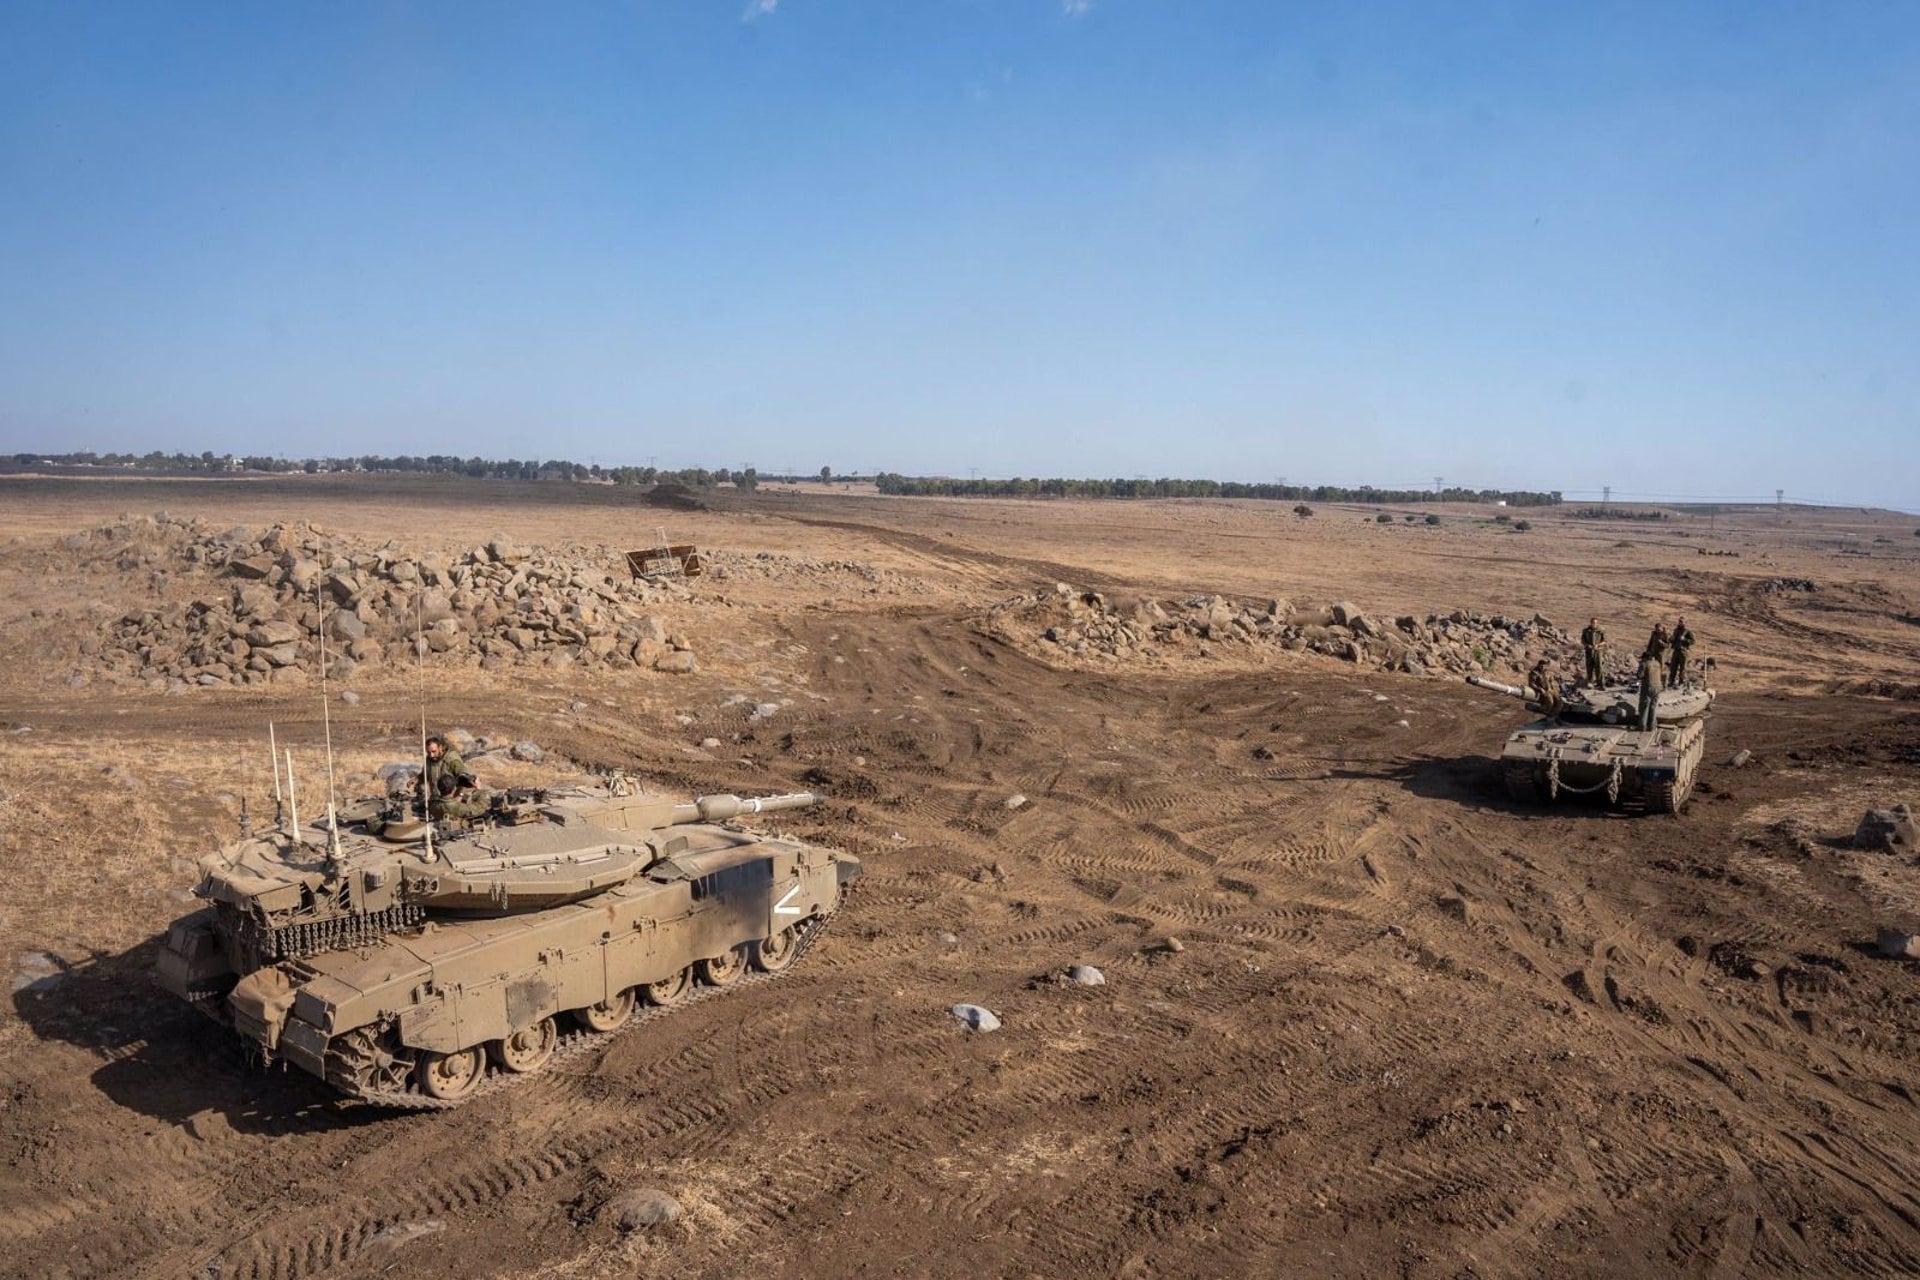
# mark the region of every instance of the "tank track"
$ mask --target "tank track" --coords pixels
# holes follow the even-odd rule
[[[598,1033],[578,1026],[561,1032],[553,1056],[537,1070],[524,1073],[505,1072],[488,1058],[485,1078],[471,1091],[456,1099],[439,1099],[426,1094],[411,1079],[406,1090],[367,1090],[353,1087],[329,1074],[329,1083],[341,1090],[352,1104],[416,1111],[456,1109],[515,1086],[537,1080],[566,1060],[579,1058],[609,1043],[643,1023],[663,1019],[693,1005],[782,978],[794,970],[827,929],[839,908],[814,917],[797,930],[793,959],[775,973],[749,971],[721,988],[696,984],[684,996],[665,1006],[638,1006],[628,1020],[613,1030]]]

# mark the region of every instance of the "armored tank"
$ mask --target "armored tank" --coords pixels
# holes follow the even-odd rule
[[[1562,794],[1604,793],[1610,803],[1638,799],[1649,812],[1676,813],[1690,794],[1705,747],[1706,717],[1715,693],[1697,681],[1660,692],[1653,731],[1638,730],[1638,684],[1616,684],[1575,689],[1563,694],[1559,707],[1551,709],[1534,700],[1530,690],[1471,675],[1468,682],[1527,702],[1528,708],[1543,717],[1511,733],[1501,754],[1507,794],[1521,802],[1552,801]]]
[[[208,904],[171,925],[157,965],[161,986],[230,1027],[261,1060],[307,1071],[357,1100],[402,1107],[454,1106],[680,1004],[783,974],[815,943],[861,865],[851,854],[753,830],[741,819],[815,804],[809,793],[751,799],[712,794],[687,802],[639,792],[617,778],[608,785],[495,793],[485,817],[467,824],[429,823],[388,802],[369,802],[303,828],[295,821],[229,846],[202,861],[196,895]]]

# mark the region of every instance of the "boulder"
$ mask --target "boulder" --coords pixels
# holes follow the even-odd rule
[[[1870,809],[1863,816],[1854,834],[1854,845],[1859,848],[1887,852],[1910,853],[1920,846],[1920,832],[1916,831],[1915,821],[1908,805],[1901,803],[1889,809]]]
[[[276,567],[272,557],[264,555],[256,555],[230,561],[228,567],[233,575],[242,579],[253,580],[265,579]]]
[[[697,668],[695,656],[692,652],[683,650],[666,653],[657,658],[653,665],[655,670],[666,673],[685,674],[694,672]]]
[[[297,643],[289,642],[262,646],[255,644],[250,661],[256,658],[276,668],[282,668],[294,665],[299,659],[299,647]]]
[[[336,611],[329,616],[327,629],[331,638],[344,643],[348,643],[365,638],[367,634],[367,624],[357,614],[344,611]]]
[[[993,1013],[983,1007],[971,1004],[962,1003],[951,1006],[950,1013],[973,1031],[990,1032],[1001,1028],[1001,1022]]]
[[[663,1191],[650,1188],[628,1190],[609,1200],[600,1212],[609,1219],[623,1232],[630,1232],[667,1224],[680,1218],[683,1211],[678,1201]]]

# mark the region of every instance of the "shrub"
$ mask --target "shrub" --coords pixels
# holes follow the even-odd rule
[[[1524,532],[1530,530],[1532,526],[1529,521],[1523,519],[1514,522],[1512,526],[1514,532]]]
[[[1314,513],[1312,508],[1304,503],[1296,505],[1293,509],[1293,513],[1298,517],[1303,518],[1311,517]]]
[[[1441,522],[1440,517],[1436,514],[1429,513],[1425,517],[1425,523],[1430,526],[1438,526]]]
[[[1495,524],[1507,524],[1511,522],[1512,517],[1508,514],[1502,513],[1493,517]]]
[[[1375,517],[1376,523],[1383,524],[1392,524],[1393,518],[1390,514],[1382,513]]]

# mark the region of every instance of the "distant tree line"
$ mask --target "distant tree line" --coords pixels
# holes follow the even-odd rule
[[[755,467],[666,470],[650,467],[588,465],[561,459],[529,460],[433,455],[363,456],[296,459],[268,456],[153,451],[145,454],[80,452],[70,453],[14,453],[8,460],[16,470],[46,465],[200,474],[263,473],[279,474],[362,473],[447,474],[498,480],[557,480],[646,486],[671,482],[701,489],[729,483],[751,490],[761,478]]]
[[[699,490],[729,483],[750,490],[766,479],[789,483],[855,481],[863,477],[837,476],[825,465],[816,473],[767,475],[753,467],[661,469],[650,466],[601,467],[559,459],[496,459],[442,455],[357,456],[295,459],[273,456],[155,451],[142,454],[106,452],[16,453],[4,458],[15,470],[46,466],[105,468],[185,474],[278,473],[366,473],[447,474],[494,480],[599,482],[627,486],[675,483]],[[1294,485],[1189,479],[957,479],[882,473],[872,477],[880,493],[909,496],[1132,498],[1237,498],[1344,503],[1504,502],[1515,507],[1557,505],[1563,500],[1560,492],[1509,491],[1452,487],[1441,491],[1377,489],[1370,486]]]
[[[1574,518],[1594,520],[1660,521],[1669,519],[1669,515],[1666,511],[1650,510],[1640,510],[1618,507],[1580,507],[1570,513]]]
[[[1369,486],[1298,485],[1189,479],[1073,479],[1061,478],[963,479],[939,477],[911,477],[885,471],[874,478],[880,493],[907,496],[1124,498],[1234,498],[1345,503],[1503,502],[1516,507],[1557,505],[1563,500],[1560,492],[1481,490],[1452,487],[1441,491],[1380,489]]]

